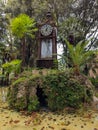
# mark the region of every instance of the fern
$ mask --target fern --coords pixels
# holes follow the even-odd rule
[[[2,65],[2,68],[7,72],[5,73],[9,73],[13,72],[18,73],[20,70],[21,64],[21,60],[15,59],[17,60],[14,60],[10,62],[8,62]]]

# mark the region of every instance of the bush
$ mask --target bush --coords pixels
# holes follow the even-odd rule
[[[85,99],[86,102],[90,102],[92,99],[92,92],[90,89],[89,92],[91,94],[86,93],[87,88],[86,88],[85,84],[83,84],[78,80],[74,77],[72,73],[67,73],[63,72],[63,73],[52,74],[45,77],[43,84],[43,86],[45,90],[45,92],[48,98],[48,105],[50,109],[55,110],[59,110],[64,109],[67,105],[67,107],[80,108],[83,104]]]

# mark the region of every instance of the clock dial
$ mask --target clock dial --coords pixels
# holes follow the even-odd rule
[[[41,29],[41,34],[45,36],[47,36],[51,34],[53,29],[53,27],[51,25],[47,24],[46,24],[42,26]]]

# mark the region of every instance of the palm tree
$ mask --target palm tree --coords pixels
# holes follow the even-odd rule
[[[87,48],[88,41],[82,42],[84,41],[80,41],[80,42],[76,44],[76,46],[73,45],[69,43],[70,42],[65,39],[66,45],[67,43],[68,51],[68,57],[64,57],[66,61],[70,62],[71,65],[74,69],[75,74],[78,74],[76,75],[80,74],[81,68],[81,67],[91,60],[91,59],[94,55],[94,51],[93,50],[87,51],[86,50],[86,46]]]

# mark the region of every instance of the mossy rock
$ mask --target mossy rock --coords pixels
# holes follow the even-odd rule
[[[82,75],[81,74],[77,76],[73,74],[73,72],[68,71],[64,72],[47,70],[49,71],[47,73],[45,69],[45,74],[41,73],[37,73],[36,75],[30,74],[33,72],[25,72],[26,74],[29,73],[30,75],[24,77],[24,73],[21,74],[17,80],[13,83],[9,92],[8,97],[9,105],[16,109],[22,110],[20,109],[26,109],[29,111],[34,111],[39,109],[40,104],[39,100],[37,96],[37,87],[43,88],[42,89],[47,98],[48,107],[52,110],[62,110],[66,107],[71,107],[77,109],[82,107],[85,102],[90,104],[92,102],[93,92],[93,86],[86,76]],[[42,70],[41,72],[43,72]]]
[[[15,103],[14,106],[16,110],[23,110],[27,108],[27,102],[26,97],[20,97],[22,98],[18,98]]]
[[[38,100],[38,97],[36,96],[32,97],[29,98],[28,108],[27,108],[29,112],[30,112],[34,111],[39,110],[39,104],[40,104]]]

